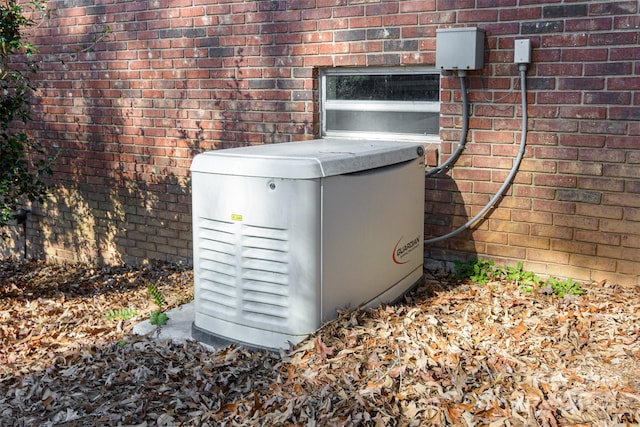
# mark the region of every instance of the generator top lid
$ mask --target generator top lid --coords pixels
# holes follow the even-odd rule
[[[201,153],[194,158],[191,167],[192,172],[201,173],[261,177],[298,179],[310,179],[363,171],[395,164],[414,159],[424,154],[424,147],[418,142],[385,141],[377,140],[357,140],[330,138],[306,141],[272,144],[226,149]]]

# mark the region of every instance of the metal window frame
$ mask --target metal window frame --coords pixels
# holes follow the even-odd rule
[[[327,77],[335,75],[347,75],[426,74],[441,75],[435,67],[421,67],[374,67],[342,68],[329,68],[320,70],[320,93],[321,127],[322,137],[370,138],[379,139],[419,140],[426,142],[439,142],[439,134],[403,134],[388,132],[372,132],[327,130],[326,109],[337,111],[351,111],[355,110],[377,112],[383,111],[396,112],[421,112],[440,113],[440,101],[372,101],[327,100]]]

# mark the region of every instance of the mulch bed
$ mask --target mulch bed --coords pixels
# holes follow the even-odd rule
[[[560,297],[542,293],[524,293],[511,283],[492,283],[482,286],[454,280],[445,275],[428,274],[425,284],[408,295],[403,302],[368,311],[346,311],[298,346],[275,353],[230,347],[214,352],[194,342],[174,343],[130,334],[134,323],[148,319],[153,307],[146,286],[154,283],[165,297],[168,309],[192,299],[192,270],[175,265],[155,264],[140,268],[0,262],[0,426],[204,425],[323,425],[421,426],[426,425],[500,426],[631,425],[640,423],[640,296],[637,288],[604,283],[585,285],[585,295]],[[135,309],[136,316],[128,321],[107,316],[110,310]]]

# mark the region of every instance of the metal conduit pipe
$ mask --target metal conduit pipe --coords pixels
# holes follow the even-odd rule
[[[519,64],[519,70],[521,86],[522,120],[522,125],[520,147],[519,151],[509,174],[500,188],[497,192],[484,207],[482,210],[464,224],[451,232],[439,237],[434,238],[424,241],[424,244],[432,244],[455,236],[475,224],[488,210],[492,208],[499,199],[503,196],[507,189],[511,184],[517,173],[522,159],[525,153],[527,133],[527,123],[528,119],[526,93],[526,78],[527,64]]]
[[[460,82],[462,99],[463,108],[462,121],[463,119],[461,134],[456,151],[441,165],[435,167],[426,172],[425,173],[425,177],[429,177],[442,171],[447,169],[453,165],[461,154],[465,147],[466,143],[469,125],[468,99],[466,79],[466,71],[458,71],[458,74]]]

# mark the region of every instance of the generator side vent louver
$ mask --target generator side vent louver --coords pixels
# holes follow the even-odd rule
[[[267,323],[277,325],[286,325],[289,308],[289,238],[287,229],[272,228],[200,218],[199,225],[199,236],[201,244],[201,253],[199,264],[201,275],[201,298],[217,317],[224,319],[240,319],[244,322],[260,324]]]

